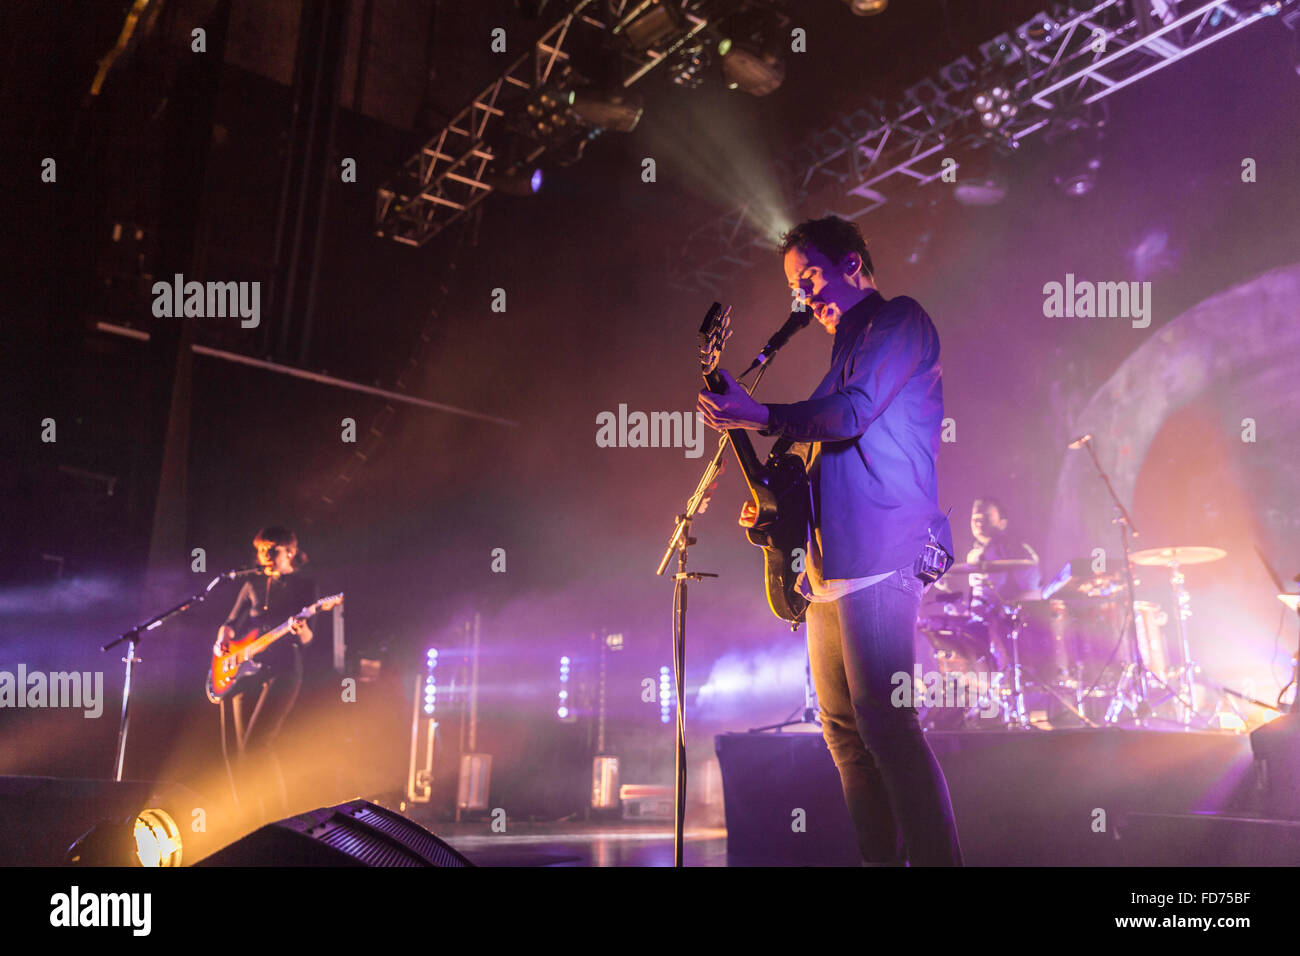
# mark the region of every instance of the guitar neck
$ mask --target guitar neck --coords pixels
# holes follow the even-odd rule
[[[253,657],[261,652],[291,631],[291,618],[290,620],[259,637],[244,649],[245,659]]]
[[[726,431],[747,484],[754,492],[756,483],[762,471],[762,465],[754,449],[751,439],[744,429],[734,428]],[[712,392],[721,392],[724,388],[724,383],[717,371],[704,374],[705,382]]]

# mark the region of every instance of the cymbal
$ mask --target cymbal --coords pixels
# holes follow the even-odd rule
[[[1037,560],[1027,559],[1003,559],[978,562],[953,564],[949,569],[949,573],[960,574],[987,573],[995,573],[1037,566]]]
[[[1207,563],[1219,560],[1227,556],[1227,552],[1221,548],[1188,546],[1186,547],[1154,548],[1137,552],[1131,556],[1131,562],[1138,565],[1171,567],[1175,565],[1187,565]]]
[[[1296,611],[1300,610],[1300,594],[1280,593],[1277,596],[1282,603],[1292,611]]]

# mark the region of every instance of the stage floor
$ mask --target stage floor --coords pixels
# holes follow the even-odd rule
[[[674,835],[672,822],[571,821],[554,823],[510,824],[511,833],[484,834],[484,822],[436,825],[436,834],[479,866],[672,867],[674,854]],[[722,828],[687,828],[684,841],[684,865],[692,867],[727,866],[726,830]]]

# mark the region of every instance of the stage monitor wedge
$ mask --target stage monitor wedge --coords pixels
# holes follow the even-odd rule
[[[332,807],[318,809],[264,826],[199,862],[196,866],[381,867],[473,867],[473,863],[428,831],[401,815],[364,800],[355,800]]]

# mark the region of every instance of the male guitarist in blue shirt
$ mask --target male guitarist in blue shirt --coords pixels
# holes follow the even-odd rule
[[[938,335],[927,313],[910,297],[885,300],[876,289],[866,244],[855,224],[830,216],[801,223],[782,238],[786,278],[833,339],[830,371],[807,402],[760,405],[724,371],[725,392],[700,391],[698,406],[706,424],[716,429],[744,428],[796,442],[790,450],[806,458],[815,513],[806,564],[808,647],[825,740],[837,766],[865,864],[960,865],[962,860],[947,784],[912,708],[891,706],[895,674],[913,674],[914,629],[924,584],[913,569],[932,532],[950,557],[951,532],[937,505],[936,465],[943,411]],[[754,524],[755,507],[747,502],[740,517],[743,527]]]

